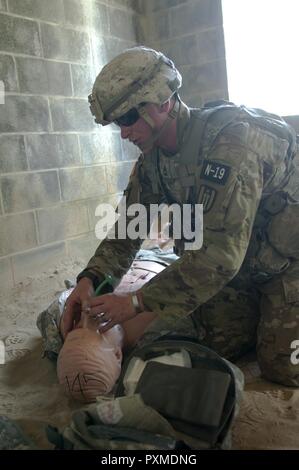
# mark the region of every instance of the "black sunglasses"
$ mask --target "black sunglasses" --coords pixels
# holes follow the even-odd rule
[[[138,110],[135,108],[133,108],[128,111],[128,112],[116,119],[115,120],[114,122],[119,126],[123,126],[127,127],[131,126],[136,123],[140,116]]]

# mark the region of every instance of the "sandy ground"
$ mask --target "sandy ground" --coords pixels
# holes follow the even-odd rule
[[[0,297],[0,338],[6,344],[6,365],[0,365],[0,414],[14,418],[40,449],[53,448],[47,441],[44,429],[46,424],[51,424],[61,429],[69,420],[71,413],[79,406],[65,398],[57,382],[55,367],[50,361],[42,358],[42,342],[35,323],[38,313],[48,306],[58,293],[64,290],[64,279],[73,279],[82,268],[82,263],[70,261],[57,266],[55,270],[42,272],[38,279],[30,278]],[[246,384],[243,403],[233,429],[233,449],[299,449],[299,390],[279,386],[262,380],[255,358],[250,356],[243,359],[240,365],[245,374]]]

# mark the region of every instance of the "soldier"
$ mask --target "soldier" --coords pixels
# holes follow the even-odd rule
[[[184,240],[176,240],[176,247],[179,259],[149,282],[134,295],[117,296],[112,293],[91,298],[94,291],[107,274],[120,278],[127,270],[143,240],[104,239],[85,268],[77,278],[77,286],[68,300],[64,320],[64,335],[70,330],[82,308],[87,307],[93,314],[104,312],[104,319],[107,323],[103,330],[134,317],[142,310],[154,311],[155,318],[145,333],[152,339],[166,332],[177,332],[194,337],[226,358],[235,359],[257,344],[258,361],[265,378],[282,384],[299,386],[299,366],[291,362],[292,343],[299,338],[299,269],[298,204],[296,146],[296,134],[281,117],[224,101],[211,103],[200,109],[188,108],[177,95],[181,84],[181,76],[172,61],[159,52],[143,47],[136,47],[125,51],[105,66],[96,79],[89,101],[97,123],[104,125],[114,122],[120,127],[121,137],[135,143],[143,151],[135,166],[125,193],[128,205],[139,202],[147,208],[154,203],[203,204],[203,247],[197,250],[184,250]]]

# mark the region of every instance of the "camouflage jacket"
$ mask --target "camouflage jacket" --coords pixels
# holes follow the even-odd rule
[[[243,263],[249,266],[256,280],[264,281],[287,267],[289,261],[280,248],[267,254],[268,244],[261,256],[256,258],[251,254],[256,252],[255,241],[268,229],[273,217],[287,205],[298,200],[293,175],[298,171],[295,162],[296,146],[296,136],[294,130],[279,117],[259,110],[236,106],[227,102],[221,102],[199,109],[189,109],[182,103],[179,119],[178,140],[179,152],[175,155],[165,155],[158,149],[140,157],[133,170],[126,191],[127,205],[140,202],[148,208],[150,203],[175,202],[182,204],[190,201],[190,189],[194,197],[191,203],[203,203],[203,247],[199,250],[185,251],[177,261],[155,277],[141,289],[146,309],[157,312],[162,321],[170,324],[193,311],[212,297],[237,275]],[[128,268],[143,240],[118,240],[104,239],[87,265],[87,269],[94,274],[109,273],[121,277]],[[296,217],[296,210],[288,218]],[[286,235],[275,237],[281,241]],[[287,239],[283,246],[290,246]]]

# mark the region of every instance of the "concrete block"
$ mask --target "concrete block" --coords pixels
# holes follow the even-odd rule
[[[108,204],[112,206],[114,210],[115,210],[119,202],[122,195],[120,194],[113,194],[115,195],[110,195],[107,197],[99,197],[95,199],[92,199],[88,200],[88,209],[89,215],[90,227],[94,234],[96,224],[99,220],[99,217],[95,215],[95,212],[97,208],[100,204]]]
[[[0,11],[7,11],[7,5],[6,0],[0,0]]]
[[[134,11],[135,11],[141,8],[140,7],[139,3],[140,3],[144,0],[141,0],[141,2],[137,0],[109,0],[109,5],[114,5],[116,6],[127,10],[130,9]]]
[[[178,67],[185,65],[199,65],[206,62],[210,62],[218,59],[225,58],[224,42],[223,31],[222,27],[216,27],[216,28],[188,36],[183,37],[166,41],[160,43],[160,50],[173,60]]]
[[[142,21],[145,21],[144,32],[145,36],[149,33],[150,35],[149,40],[161,40],[166,39],[172,37],[170,30],[170,12],[167,10],[152,14],[150,17],[143,17]],[[148,21],[149,23],[148,28],[147,25]],[[146,41],[146,37],[144,38]]]
[[[141,152],[137,146],[126,140],[121,139],[122,148],[123,152],[122,151],[123,159],[124,160],[137,160],[137,159],[141,153]]]
[[[161,42],[160,50],[167,56],[174,61],[175,65],[179,68],[180,66],[185,65],[198,64],[198,48],[197,39],[195,35],[183,37],[177,39],[173,39]]]
[[[89,165],[113,161],[117,161],[121,160],[122,152],[121,146],[120,137],[117,133],[111,131],[108,125],[108,128],[99,128],[99,132],[95,134],[83,135],[80,136],[81,153],[84,166],[85,165]]]
[[[88,33],[69,29],[60,26],[45,24],[45,23],[41,25],[41,32],[44,54],[45,58],[63,60],[75,62],[88,63],[90,62],[90,51]]]
[[[143,3],[147,3],[144,6],[145,11],[147,14],[153,12],[160,11],[158,10],[168,9],[174,7],[178,5],[184,4],[189,0],[152,0]],[[142,4],[142,0],[138,0],[141,1]]]
[[[20,87],[20,91],[26,93],[32,93],[50,95],[56,95],[71,96],[72,94],[70,68],[68,64],[37,59],[25,58],[16,58],[17,67]]]
[[[63,23],[64,21],[64,15],[63,0],[21,0],[23,1],[15,0],[8,0],[9,11],[22,16],[40,19],[46,21],[52,22]]]
[[[78,269],[78,273],[85,268],[88,261],[94,254],[100,242],[96,237],[94,233],[90,233],[90,234],[76,238],[72,239],[66,241],[67,253],[68,257],[75,259],[82,262],[82,268]]]
[[[108,13],[110,20],[110,34],[114,37],[116,37],[127,40],[136,41],[136,27],[135,29],[136,16],[132,13],[124,11],[124,10],[108,8]]]
[[[132,47],[137,43],[132,41],[127,41],[116,38],[103,37],[98,34],[93,34],[91,38],[91,42],[94,59],[96,66],[96,74],[99,73],[102,67],[125,49]]]
[[[62,261],[66,258],[66,251],[64,243],[58,243],[51,246],[43,247],[29,251],[25,253],[19,254],[12,257],[12,263],[15,282],[18,283],[29,277],[35,277],[48,272],[57,266]]]
[[[28,168],[27,164],[25,148],[24,136],[12,135],[0,135],[0,173],[8,173],[13,172],[24,171]]]
[[[109,32],[109,24],[106,5],[104,5],[93,0],[64,0],[65,8],[65,20],[67,25],[85,28],[89,28],[95,31],[98,31],[102,35],[107,35]]]
[[[121,192],[125,189],[128,183],[130,174],[133,168],[134,162],[125,162],[118,164],[113,164],[107,167],[107,177],[108,193],[112,194]]]
[[[88,27],[92,14],[93,6],[93,2],[89,0],[64,0],[65,20],[66,25],[78,26],[83,27]]]
[[[47,99],[43,97],[25,96],[17,96],[9,95],[11,96],[6,96],[5,103],[1,105],[0,122],[0,132],[36,132],[49,131],[49,108]]]
[[[86,99],[58,99],[50,98],[50,106],[54,131],[91,131],[96,128],[96,124],[94,123],[94,119],[90,111],[88,103]]]
[[[108,35],[110,30],[110,19],[108,15],[108,11],[106,6],[96,1],[93,6],[92,23],[91,21],[90,28],[91,26],[93,32],[98,32],[102,35]],[[107,2],[108,5],[111,2]]]
[[[25,213],[0,217],[0,256],[2,256],[17,252],[33,248],[37,245],[37,241],[34,218],[33,212],[29,212]]]
[[[56,204],[60,199],[57,171],[48,171],[48,172],[17,174],[10,176],[1,176],[1,186],[4,209],[6,213],[20,212],[25,210],[48,206]]]
[[[60,170],[59,174],[61,185],[63,200],[67,201],[74,200],[84,199],[98,195],[102,195],[107,194],[107,186],[105,170],[105,166],[92,166],[94,167],[68,169]]]
[[[83,97],[86,99],[91,92],[95,78],[94,74],[92,70],[89,66],[79,65],[71,65],[72,79],[73,79],[74,95],[76,96]]]
[[[154,15],[153,20],[153,38],[160,38],[158,39],[168,38],[171,36],[169,11],[167,9],[165,12],[161,12]]]
[[[217,90],[227,89],[226,64],[224,59],[197,66],[186,67],[182,67],[181,72],[182,70],[183,79],[182,96],[188,96],[207,93]]]
[[[145,14],[145,2],[142,1],[144,0],[131,0],[131,7],[136,13],[141,14]],[[114,0],[117,1],[122,1],[120,0]]]
[[[79,143],[76,135],[47,134],[35,135],[36,134],[26,136],[27,146],[27,151],[29,166],[31,170],[35,170],[55,168],[60,168],[80,165]]]
[[[83,203],[72,203],[51,208],[38,210],[37,215],[39,238],[41,244],[47,244],[55,241],[59,241],[71,237],[89,232],[89,222],[87,205]]]
[[[224,89],[223,90],[219,89],[220,90],[214,90],[210,92],[204,93],[202,93],[201,97],[202,95],[203,104],[213,101],[220,100],[228,100],[228,91]]]
[[[171,26],[172,36],[174,37],[197,31],[211,26],[222,25],[222,17],[221,0],[202,0],[199,2],[187,2],[180,7],[170,10]]]
[[[41,44],[37,22],[25,19],[13,17],[5,14],[0,14],[0,26],[1,48],[2,51],[17,53],[22,53],[35,56],[41,56]]]
[[[146,44],[150,47],[153,41],[152,37],[151,20],[151,16],[139,15],[136,24],[136,34],[137,42],[140,44]]]
[[[13,277],[11,263],[9,258],[4,258],[0,259],[0,294],[8,293],[7,292],[7,290],[13,288]]]
[[[224,33],[222,25],[209,30],[199,33],[198,38],[198,47],[197,51],[198,63],[202,63],[219,59],[225,59]]]
[[[16,73],[15,65],[12,56],[6,55],[0,55],[0,79],[4,84],[4,90],[5,92],[12,91],[16,91],[18,90]]]

